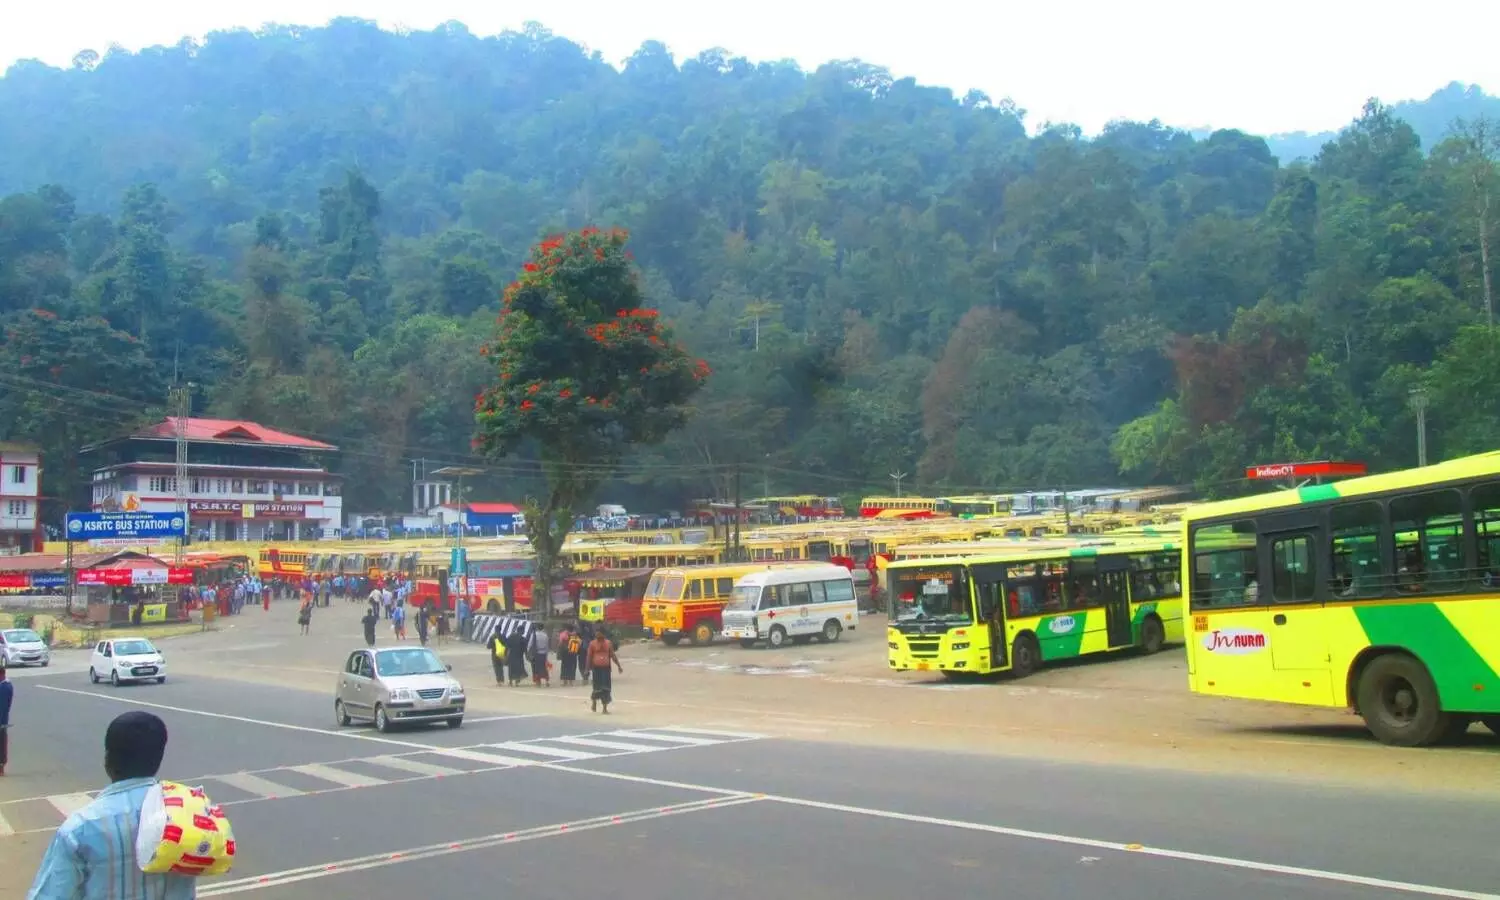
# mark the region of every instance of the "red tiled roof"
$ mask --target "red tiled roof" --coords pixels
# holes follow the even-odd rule
[[[473,513],[483,515],[512,514],[522,512],[517,506],[508,503],[488,502],[471,502],[466,504],[467,510]]]
[[[249,443],[302,449],[335,450],[333,445],[269,428],[250,421],[200,418],[187,418],[186,423],[186,439],[198,442]],[[168,417],[162,422],[136,432],[131,436],[145,438],[176,439],[176,417]]]

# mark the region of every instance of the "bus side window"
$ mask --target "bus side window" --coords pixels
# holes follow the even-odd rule
[[[1244,607],[1263,605],[1270,591],[1261,589],[1256,580],[1255,526],[1251,520],[1196,527],[1192,534],[1192,571],[1193,575],[1191,604],[1194,609],[1206,608],[1210,609]]]
[[[717,585],[716,596],[722,597],[726,597],[733,593],[734,578],[731,577],[727,578],[717,578]]]
[[[1379,539],[1383,520],[1381,504],[1375,500],[1337,505],[1330,511],[1330,557],[1332,569],[1328,593],[1332,599],[1376,597],[1385,595],[1389,582],[1383,575]]]
[[[1277,603],[1314,603],[1316,587],[1316,576],[1313,559],[1313,539],[1311,535],[1299,534],[1273,541],[1271,546],[1272,568],[1272,600]]]
[[[702,587],[703,583],[701,579],[694,579],[689,582],[687,595],[688,599],[701,599],[702,595]]]
[[[1500,482],[1474,486],[1470,495],[1477,540],[1477,568],[1472,586],[1481,590],[1493,590],[1500,581]]]
[[[1460,494],[1455,490],[1440,490],[1393,499],[1390,504],[1391,525],[1397,590],[1402,593],[1450,593],[1462,587],[1463,577],[1462,522]]]

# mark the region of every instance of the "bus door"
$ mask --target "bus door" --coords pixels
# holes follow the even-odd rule
[[[1291,679],[1304,685],[1312,672],[1320,676],[1314,683],[1320,692],[1332,690],[1327,672],[1329,659],[1321,605],[1328,573],[1318,571],[1324,562],[1318,549],[1324,546],[1324,527],[1320,517],[1311,512],[1300,511],[1278,516],[1260,518],[1258,535],[1259,607],[1269,607],[1270,626],[1263,641],[1269,645],[1272,668],[1281,672],[1298,673]],[[1303,687],[1297,692],[1308,697],[1308,688]],[[1330,702],[1325,696],[1320,702]]]
[[[1128,591],[1128,558],[1119,556],[1101,559],[1097,575],[1100,601],[1104,604],[1106,615],[1106,626],[1108,645],[1112,648],[1131,645],[1134,641]]]
[[[988,661],[990,669],[1004,668],[1008,663],[1008,641],[1006,636],[1004,590],[1005,565],[981,564],[970,567],[975,590],[975,630],[979,636],[978,640],[988,642]],[[985,652],[981,647],[980,654]]]

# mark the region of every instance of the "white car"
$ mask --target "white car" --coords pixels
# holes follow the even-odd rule
[[[31,629],[18,628],[0,630],[0,653],[7,667],[37,666],[46,667],[50,662],[50,651],[40,635]]]
[[[123,682],[155,680],[158,684],[166,682],[166,663],[162,654],[148,639],[136,637],[101,640],[93,650],[89,672],[91,682],[96,684],[103,679],[117,686]]]

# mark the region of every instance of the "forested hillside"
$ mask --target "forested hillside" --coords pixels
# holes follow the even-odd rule
[[[1453,82],[1422,100],[1412,100],[1391,104],[1391,112],[1412,126],[1426,149],[1431,149],[1448,137],[1455,120],[1500,119],[1500,97],[1486,94],[1480,86]],[[1324,144],[1336,138],[1338,132],[1331,131],[1323,133],[1291,132],[1270,135],[1267,140],[1272,151],[1283,163],[1315,158]]]
[[[473,396],[485,373],[476,349],[492,329],[500,291],[539,235],[588,223],[627,227],[652,300],[715,371],[689,425],[663,448],[628,462],[606,499],[659,508],[727,489],[732,466],[743,466],[746,492],[889,490],[889,472],[906,471],[908,490],[955,491],[1169,480],[1230,492],[1244,463],[1342,456],[1385,467],[1415,462],[1409,389],[1428,384],[1436,456],[1500,446],[1500,333],[1492,329],[1480,236],[1494,240],[1495,133],[1472,125],[1426,155],[1412,129],[1376,102],[1309,165],[1280,167],[1263,139],[1225,130],[1201,140],[1151,123],[1119,123],[1091,142],[1065,126],[1031,137],[1014,104],[917,84],[862,62],[831,63],[812,73],[710,51],[678,65],[662,45],[645,44],[621,70],[541,28],[481,40],[459,26],[399,36],[347,19],[324,28],[218,33],[201,44],[79,58],[71,71],[19,63],[0,83],[0,262],[0,436],[42,442],[55,476],[70,471],[77,445],[160,408],[174,372],[196,383],[196,411],[253,418],[340,444],[353,510],[401,507],[414,456],[454,463],[469,458]],[[523,461],[495,470],[489,495],[516,496],[535,467]]]

